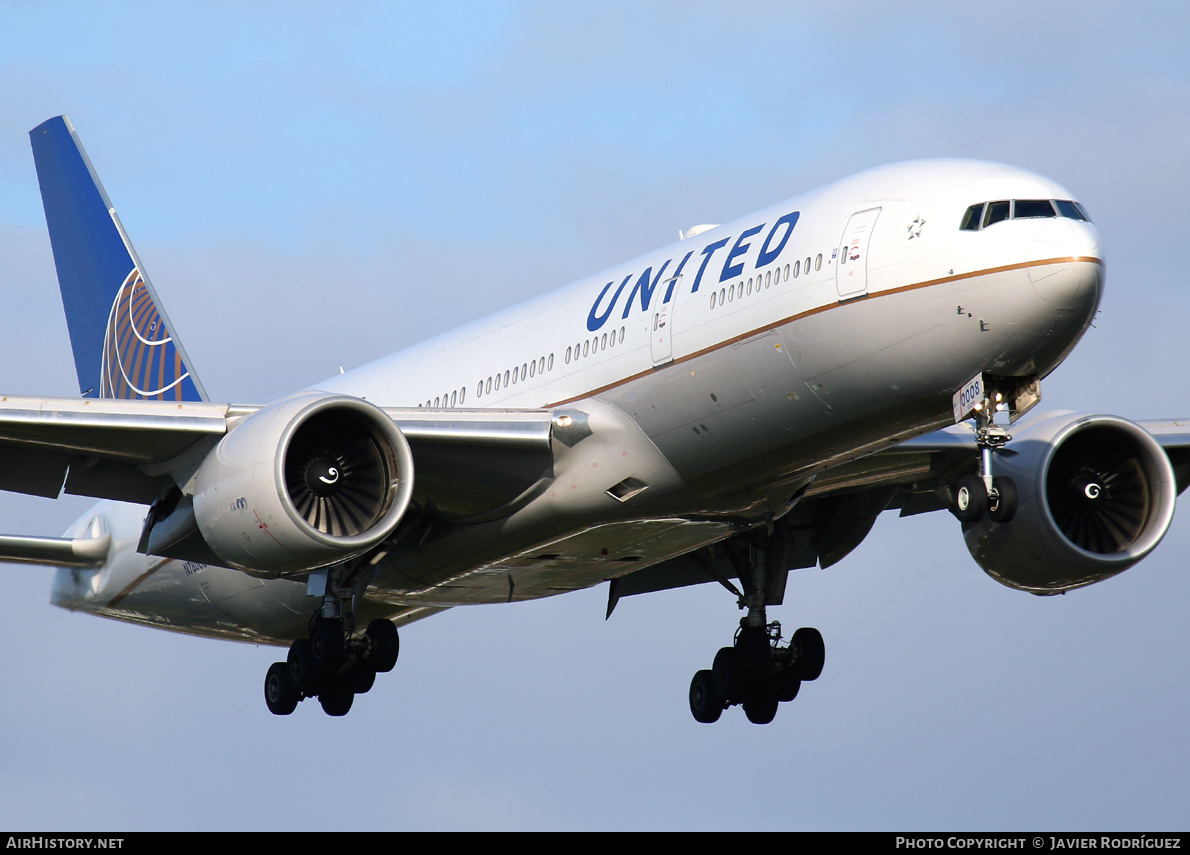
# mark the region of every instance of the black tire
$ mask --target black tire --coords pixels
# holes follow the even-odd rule
[[[797,648],[798,654],[796,670],[798,678],[803,681],[813,681],[819,677],[823,668],[825,659],[825,645],[820,632],[814,628],[804,627],[799,629],[793,634],[792,645]]]
[[[736,650],[734,647],[724,647],[719,650],[714,659],[711,671],[714,688],[718,695],[729,703],[736,700],[740,697],[742,685]]]
[[[1012,520],[1016,513],[1018,501],[1018,491],[1013,479],[1007,476],[993,477],[993,487],[998,493],[996,502],[989,502],[988,513],[989,518],[998,523],[1006,523]]]
[[[744,713],[752,724],[769,724],[775,717],[779,703],[774,693],[762,690],[743,702]]]
[[[800,689],[801,681],[793,667],[787,667],[782,669],[773,682],[772,689],[774,697],[780,702],[788,702],[795,699]]]
[[[287,655],[286,670],[290,685],[294,690],[307,696],[315,694],[317,681],[317,676],[310,649],[310,641],[306,639],[299,639],[292,644]]]
[[[340,717],[346,715],[351,709],[355,695],[350,684],[342,680],[333,680],[319,695],[319,701],[325,713],[330,716]]]
[[[310,635],[310,644],[311,658],[315,669],[319,674],[326,675],[334,673],[342,664],[345,653],[345,640],[341,621],[336,619],[320,618],[313,622]]]
[[[742,627],[736,639],[736,659],[741,680],[745,684],[761,680],[772,670],[773,662],[772,646],[766,629],[762,627]]]
[[[368,624],[366,634],[372,643],[371,649],[367,660],[374,672],[387,673],[395,666],[399,656],[399,635],[396,627],[389,619],[375,619]]]
[[[295,710],[300,698],[299,693],[294,689],[289,681],[287,663],[277,662],[270,666],[266,675],[265,684],[265,698],[269,711],[275,715],[289,715]]]
[[[348,673],[348,677],[354,694],[365,694],[372,688],[375,682],[377,672],[366,663],[362,662],[358,662]]]
[[[724,708],[722,697],[716,692],[711,672],[707,670],[700,670],[694,676],[691,682],[689,693],[689,703],[692,714],[696,721],[703,723],[714,723],[719,719]]]
[[[964,522],[977,522],[985,516],[988,506],[988,500],[987,491],[982,479],[974,475],[966,475],[959,479],[955,488],[955,504],[954,513],[957,518]]]

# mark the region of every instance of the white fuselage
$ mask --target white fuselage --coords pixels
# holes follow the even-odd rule
[[[1067,190],[1035,174],[995,164],[945,159],[876,168],[707,231],[317,385],[318,390],[359,396],[384,407],[572,408],[589,415],[599,441],[559,450],[552,482],[493,519],[447,522],[412,548],[395,549],[376,568],[363,612],[409,619],[452,605],[538,597],[591,585],[708,543],[788,510],[799,491],[832,466],[942,426],[951,420],[951,394],[979,371],[1009,377],[1048,374],[1062,361],[1092,319],[1101,294],[1103,269],[1097,233],[1091,223],[1069,218],[1009,219],[979,230],[959,229],[965,211],[975,203],[1018,199],[1072,200]],[[106,502],[78,521],[72,533],[102,515],[117,541],[110,565],[97,571],[61,570],[54,588],[56,604],[200,634],[284,642],[301,634],[312,605],[301,582],[258,579],[232,570],[144,556],[134,552],[145,509]]]

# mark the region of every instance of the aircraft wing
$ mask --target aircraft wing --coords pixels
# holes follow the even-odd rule
[[[224,435],[262,408],[208,402],[41,398],[2,396],[0,400],[0,489],[52,498],[64,493],[150,504],[174,483],[182,484],[190,471]],[[536,479],[550,465],[553,412],[544,410],[506,410],[395,408],[385,409],[409,442],[418,468],[415,500],[432,501],[440,508],[456,508],[462,513],[486,510],[526,489],[526,479]],[[12,553],[0,544],[0,556]]]
[[[806,498],[862,493],[867,490],[896,487],[896,492],[885,509],[901,509],[901,517],[946,507],[938,491],[961,475],[977,469],[976,446],[972,430],[964,424],[927,434],[837,467],[819,476],[806,491]],[[1137,421],[1164,449],[1175,469],[1179,493],[1190,484],[1190,420]],[[1002,453],[1013,453],[1011,446]]]
[[[791,512],[773,523],[785,544],[784,562],[788,569],[832,566],[851,552],[865,538],[882,512],[898,509],[900,517],[951,508],[953,485],[963,475],[978,471],[977,446],[970,426],[962,424],[927,434],[826,470],[815,478]],[[733,555],[730,543],[724,543],[715,548],[704,548],[611,580],[607,615],[622,597],[716,581],[731,589],[747,556]],[[1162,420],[1136,422],[1162,446],[1172,465],[1178,494],[1190,487],[1190,420]],[[783,577],[777,590],[769,591],[769,605],[780,604],[784,586]],[[1011,446],[1001,453],[1014,454]]]

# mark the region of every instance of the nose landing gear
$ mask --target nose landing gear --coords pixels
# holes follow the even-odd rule
[[[963,522],[978,522],[986,516],[995,522],[1007,523],[1014,517],[1017,507],[1017,489],[1012,477],[993,475],[994,452],[1004,447],[1012,438],[1005,428],[994,423],[996,413],[1009,409],[1000,393],[988,394],[986,390],[980,401],[971,409],[975,424],[975,437],[979,455],[979,475],[963,475],[954,486],[953,514]]]

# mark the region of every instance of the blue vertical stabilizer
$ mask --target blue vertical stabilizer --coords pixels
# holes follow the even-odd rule
[[[207,398],[171,325],[68,118],[62,115],[48,120],[29,132],[82,397],[199,401]]]

